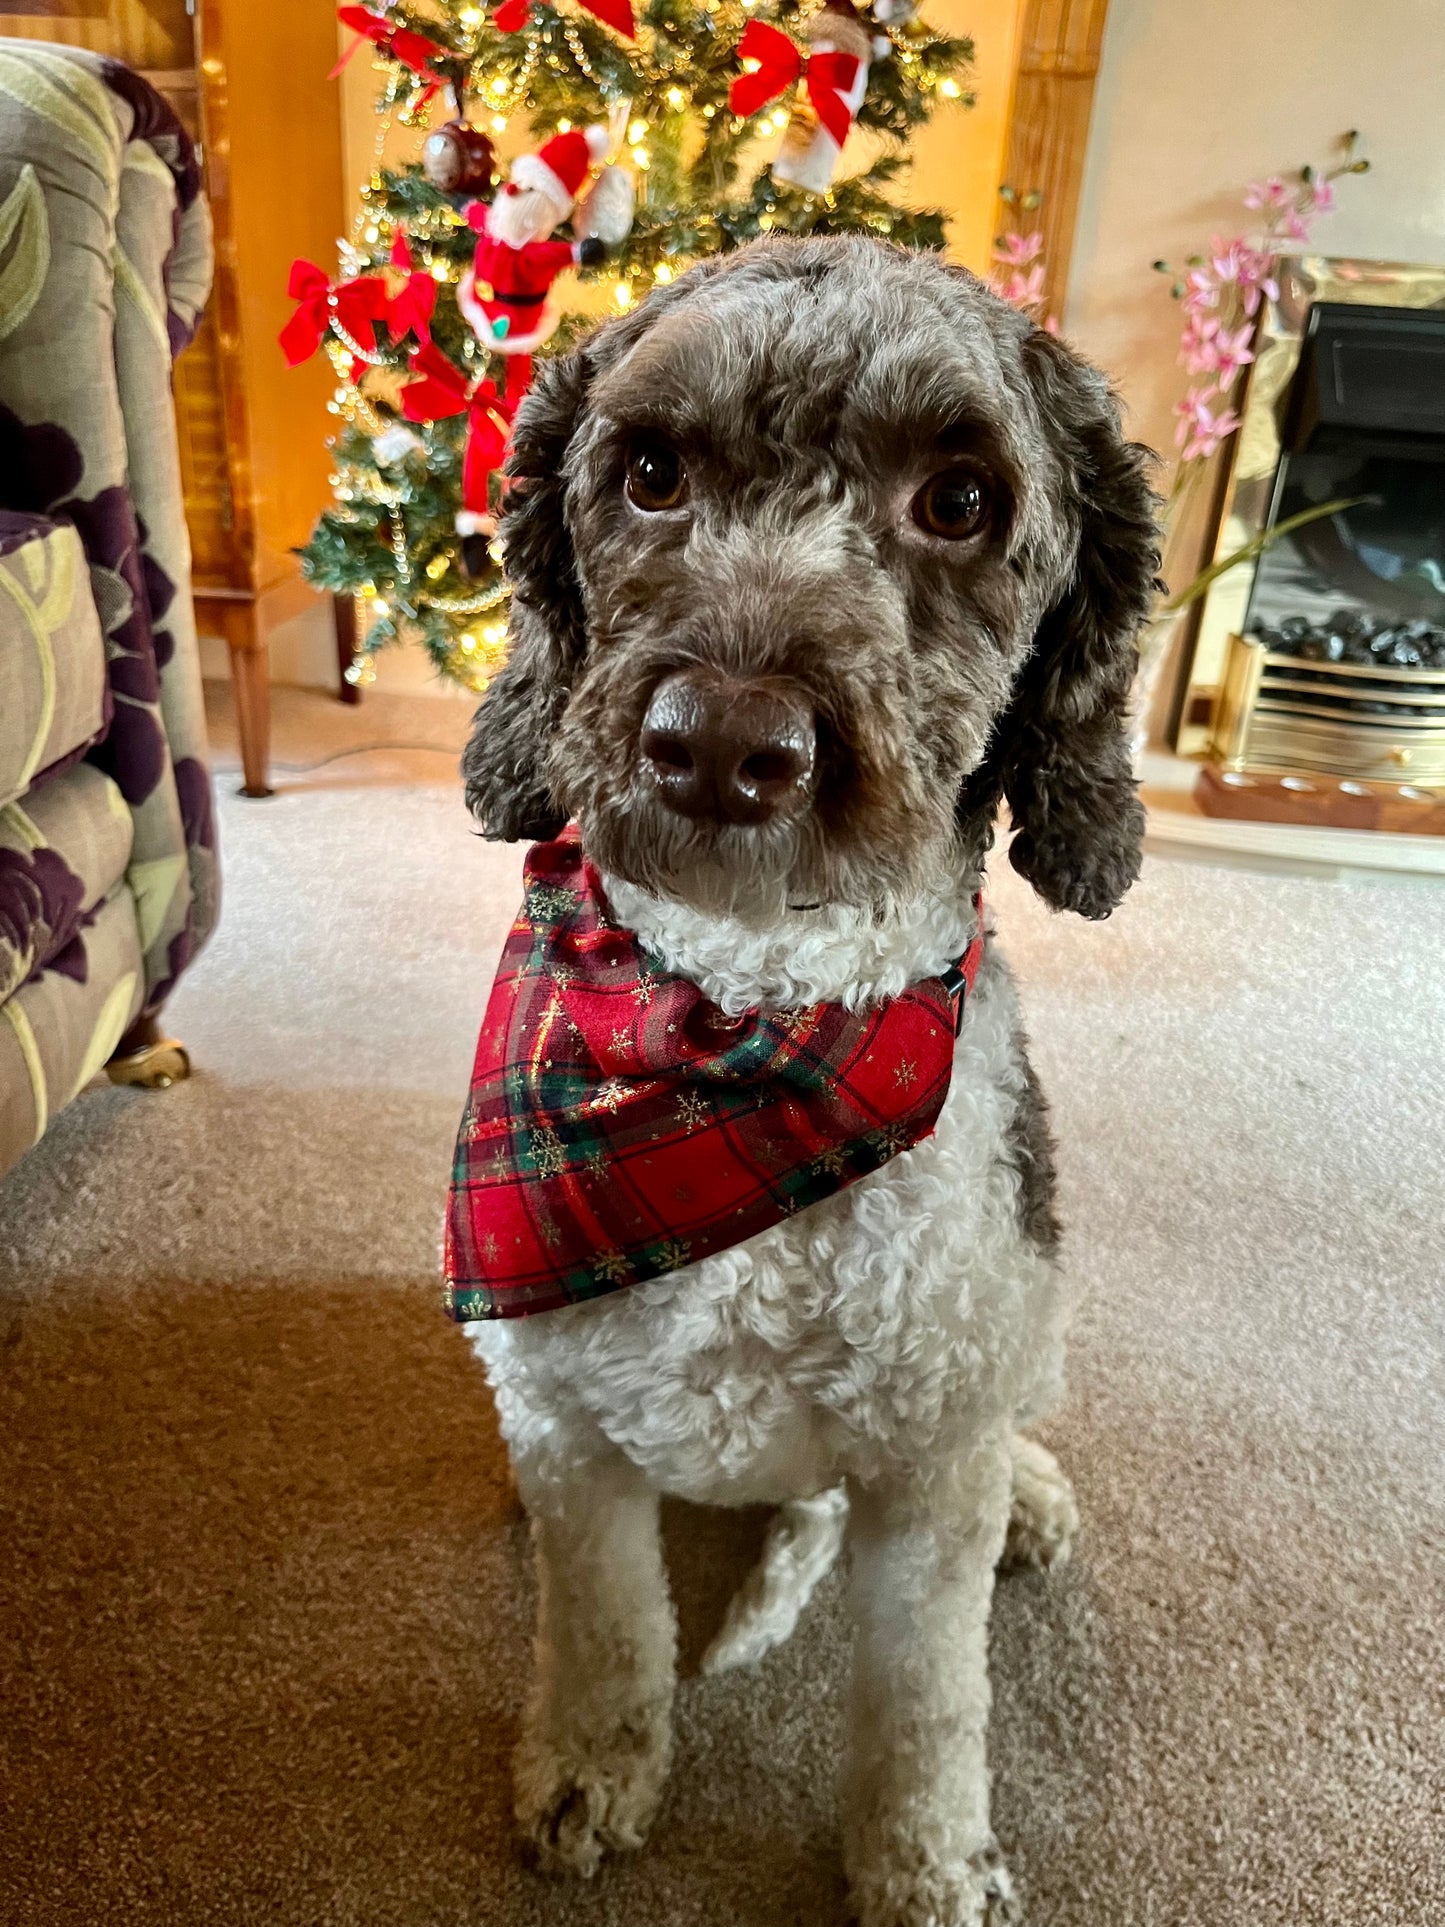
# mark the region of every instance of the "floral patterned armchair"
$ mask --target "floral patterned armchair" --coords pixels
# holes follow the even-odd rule
[[[0,1173],[44,1133],[49,1119],[104,1067],[151,1082],[185,1073],[184,1052],[157,1044],[156,1014],[216,921],[219,878],[170,374],[171,360],[192,336],[211,284],[210,224],[191,144],[162,98],[128,68],[78,49],[0,38]]]

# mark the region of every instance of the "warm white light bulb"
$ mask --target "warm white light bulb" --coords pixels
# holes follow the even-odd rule
[[[625,311],[632,304],[633,296],[631,288],[625,282],[618,282],[615,287],[614,292],[615,303],[619,310]]]
[[[646,121],[641,119],[634,119],[630,125],[628,135],[629,141],[635,144],[645,141],[648,130]]]
[[[665,262],[658,265],[655,272],[655,282],[663,285],[670,283],[673,278],[673,272],[670,266]]]
[[[960,98],[961,89],[957,81],[950,77],[943,80],[940,84],[940,92],[946,97],[952,99]]]
[[[571,131],[572,125],[570,119],[562,118],[557,121],[556,126],[557,132],[564,133]]]
[[[682,89],[674,86],[667,91],[666,98],[669,105],[675,110],[679,110],[685,105],[686,97]]]

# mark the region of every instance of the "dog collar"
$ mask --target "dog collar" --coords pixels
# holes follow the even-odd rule
[[[735,1245],[853,1183],[931,1133],[950,1087],[956,1030],[984,954],[983,916],[966,953],[948,971],[862,1012],[831,1001],[783,1013],[729,1016],[611,920],[600,882],[573,825],[556,841],[533,846],[525,863],[525,901],[505,945],[487,1006],[455,1157],[445,1235],[445,1309],[458,1321],[520,1316],[555,1309],[656,1277]]]

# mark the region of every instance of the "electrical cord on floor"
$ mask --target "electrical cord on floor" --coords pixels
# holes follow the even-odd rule
[[[434,753],[459,758],[462,749],[433,744],[382,742],[340,750],[311,763],[302,764],[268,761],[268,768],[273,771],[293,775],[309,773],[349,757],[387,751],[419,752]],[[241,769],[239,755],[231,762],[228,751],[226,760],[216,765],[230,773]]]

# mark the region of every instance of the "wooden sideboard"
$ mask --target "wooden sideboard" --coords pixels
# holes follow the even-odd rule
[[[286,285],[292,258],[305,255],[330,272],[345,221],[339,91],[327,77],[338,53],[335,14],[328,0],[193,0],[81,0],[0,0],[0,34],[88,47],[136,67],[171,103],[200,148],[217,241],[215,289],[197,337],[175,366],[175,392],[198,623],[202,633],[222,636],[229,645],[240,725],[245,793],[266,795],[269,722],[267,639],[272,629],[316,600],[293,554],[330,498],[326,438],[335,424],[325,409],[335,381],[325,356],[288,370],[275,340],[291,311]]]

